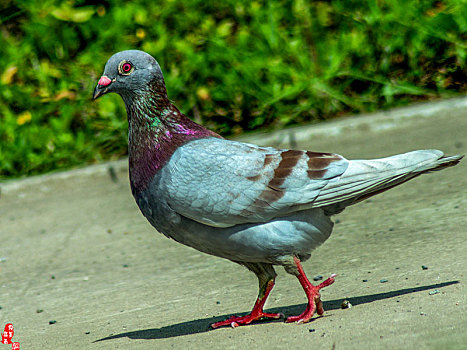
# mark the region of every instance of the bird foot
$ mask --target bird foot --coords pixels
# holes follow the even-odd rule
[[[215,329],[216,328],[224,326],[229,325],[233,328],[243,325],[247,325],[255,321],[266,319],[276,319],[285,318],[284,314],[280,313],[265,313],[261,311],[261,312],[250,313],[250,314],[243,316],[232,316],[226,320],[218,322],[211,324],[211,327]]]
[[[309,301],[307,306],[304,312],[297,316],[291,316],[287,318],[285,322],[288,323],[294,322],[301,323],[305,323],[309,322],[316,311],[320,316],[324,314],[324,310],[320,296],[319,290],[332,284],[335,280],[336,274],[332,274],[330,277],[318,285],[314,286],[310,283],[308,287],[308,291],[307,293]]]

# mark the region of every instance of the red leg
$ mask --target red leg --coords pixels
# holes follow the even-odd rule
[[[250,314],[243,316],[233,316],[228,319],[224,321],[217,322],[211,325],[212,328],[217,328],[222,326],[229,325],[234,328],[241,325],[245,325],[249,324],[254,321],[262,319],[278,319],[285,316],[281,313],[267,313],[263,312],[263,308],[267,298],[270,292],[274,285],[274,279],[267,281],[266,285],[261,288],[260,292],[253,308]]]
[[[308,303],[306,308],[304,312],[297,316],[291,316],[286,319],[286,322],[293,322],[304,323],[309,322],[312,317],[316,311],[319,315],[323,315],[324,311],[319,291],[320,289],[328,286],[334,283],[334,277],[337,275],[330,275],[332,276],[316,286],[312,285],[309,281],[305,274],[298,258],[294,256],[294,262],[298,269],[299,275],[297,276],[306,294],[308,299]]]

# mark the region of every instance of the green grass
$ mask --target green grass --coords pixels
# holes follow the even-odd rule
[[[90,1],[32,1],[8,0],[0,6],[0,73],[0,178],[37,174],[58,169],[120,157],[126,154],[127,132],[125,108],[119,97],[110,95],[95,102],[91,100],[92,92],[108,58],[117,51],[134,48],[145,50],[158,60],[164,72],[170,98],[189,116],[226,136],[261,128],[277,128],[300,123],[324,120],[347,113],[357,113],[406,104],[412,101],[450,96],[466,92],[467,6],[464,0],[428,1],[267,1],[211,0],[149,1],[108,1],[103,5],[95,5]]]

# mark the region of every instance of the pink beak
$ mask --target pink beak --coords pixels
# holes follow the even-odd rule
[[[98,85],[105,86],[109,85],[112,81],[107,76],[103,76],[99,79],[98,84]]]
[[[104,75],[99,79],[98,84],[94,90],[93,99],[96,99],[104,94],[108,92],[108,87],[112,82],[112,80],[106,76]]]

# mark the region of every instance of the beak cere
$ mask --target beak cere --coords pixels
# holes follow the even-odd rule
[[[99,79],[98,84],[98,85],[105,86],[109,85],[112,81],[107,76],[103,76]]]
[[[112,82],[112,80],[106,76],[102,76],[99,80],[97,85],[94,91],[93,98],[94,99],[96,99],[107,92],[108,91],[108,87]]]

